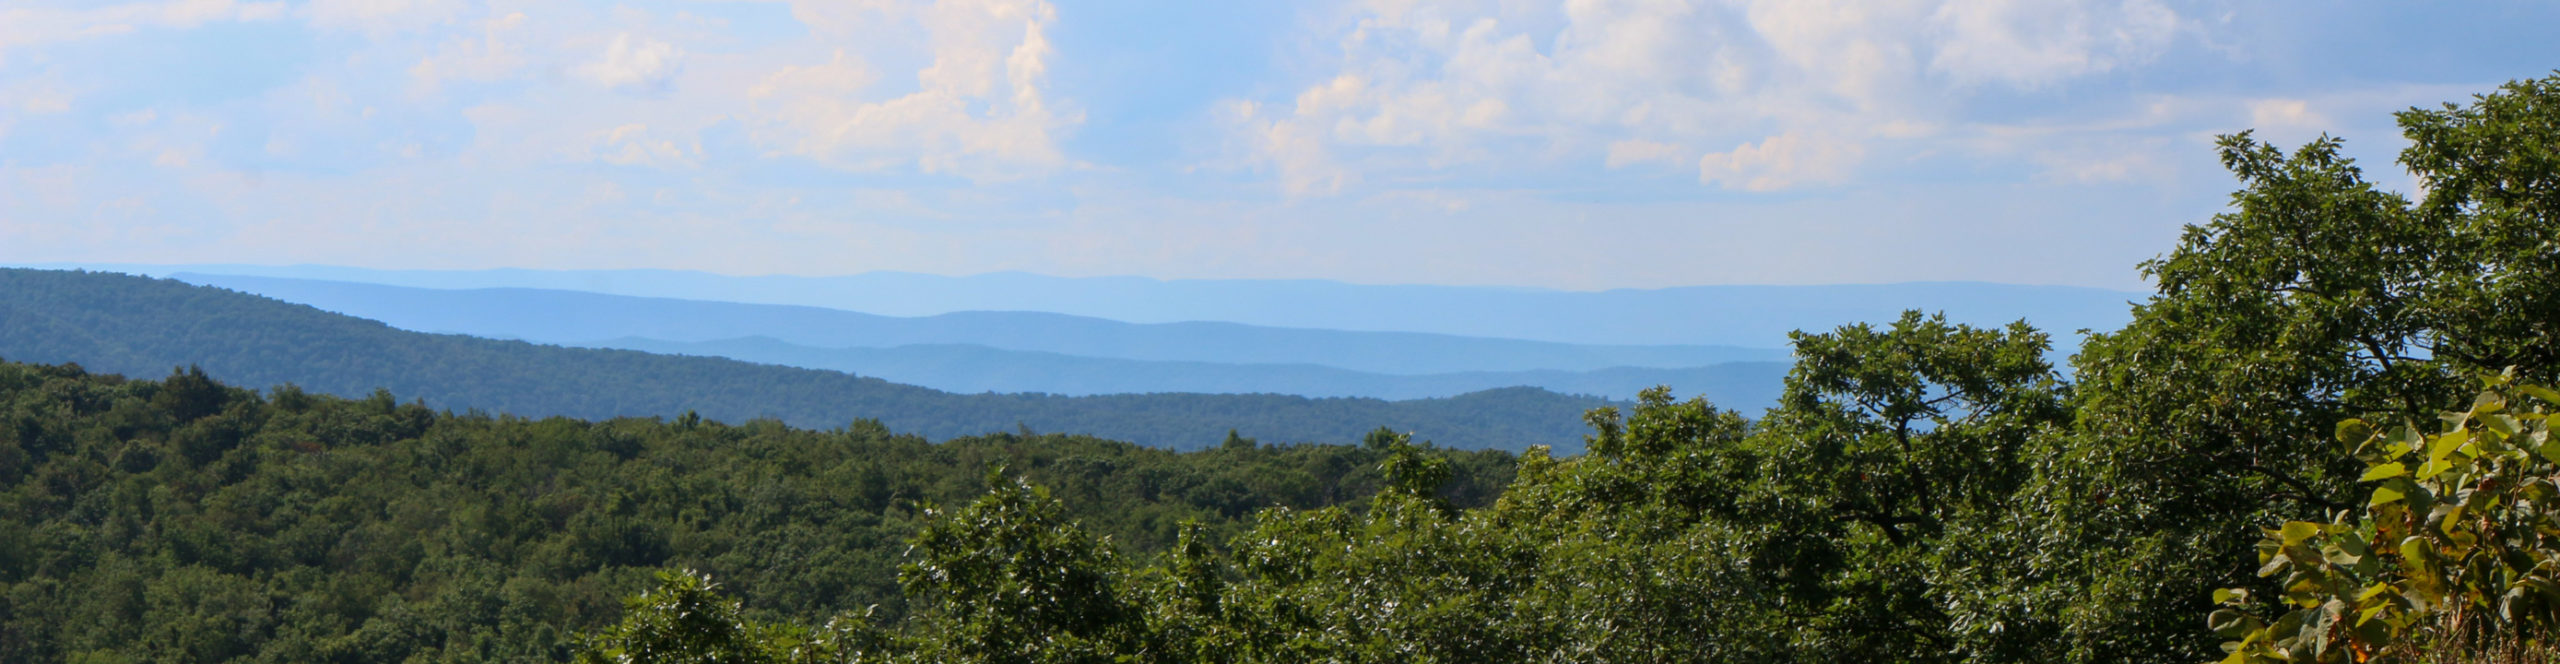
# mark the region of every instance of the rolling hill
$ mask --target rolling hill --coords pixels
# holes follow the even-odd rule
[[[193,363],[218,380],[247,385],[294,384],[311,391],[360,396],[378,388],[443,409],[476,409],[539,417],[673,416],[690,411],[728,422],[767,416],[798,426],[833,429],[863,418],[936,439],[1018,429],[1087,434],[1177,449],[1215,445],[1232,429],[1268,441],[1350,442],[1378,426],[1407,431],[1450,447],[1515,449],[1543,443],[1567,452],[1580,447],[1581,412],[1610,402],[1529,388],[1490,390],[1450,398],[1397,401],[1257,395],[1160,394],[1074,397],[1030,394],[961,395],[837,372],[618,350],[573,348],[401,330],[382,323],[218,288],[120,274],[0,269],[0,358],[24,362],[78,362],[90,370],[152,376]]]

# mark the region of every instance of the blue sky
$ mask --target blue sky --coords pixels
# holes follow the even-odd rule
[[[1320,278],[1369,283],[1493,284],[1576,289],[1746,283],[1791,284],[1963,280],[2140,288],[2136,265],[2221,208],[2232,186],[2209,150],[2213,135],[2247,128],[2289,145],[2327,132],[2344,137],[2378,180],[2405,190],[2390,111],[2451,101],[2560,67],[2554,3],[1584,0],[1257,2],[794,0],[789,1],[383,0],[109,2],[0,0],[0,262],[325,263],[384,268],[679,268],[738,274],[973,273],[1000,271],[1177,278]]]

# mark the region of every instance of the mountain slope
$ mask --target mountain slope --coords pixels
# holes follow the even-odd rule
[[[1347,442],[1378,426],[1413,432],[1449,447],[1519,449],[1538,443],[1578,450],[1581,412],[1608,402],[1525,388],[1486,391],[1453,398],[1389,402],[1375,399],[1314,399],[1269,395],[1132,395],[1081,397],[1007,394],[959,395],[836,372],[751,364],[732,360],[552,346],[398,330],[381,323],[220,289],[118,274],[6,269],[0,280],[0,358],[25,362],[77,362],[93,370],[155,377],[175,365],[196,364],[221,381],[250,385],[293,383],[314,391],[357,396],[382,387],[440,408],[591,418],[674,415],[691,410],[721,421],[771,417],[802,427],[840,427],[859,418],[875,418],[894,430],[939,438],[1017,429],[1088,434],[1172,448],[1213,446],[1231,429],[1266,440]]]
[[[1787,351],[1711,346],[1595,346],[1429,334],[1276,328],[1212,322],[1137,324],[1043,312],[967,311],[917,318],[890,317],[827,308],[617,296],[573,291],[511,288],[456,290],[409,288],[356,283],[179,273],[174,279],[263,295],[416,330],[567,344],[626,337],[695,342],[762,336],[797,345],[826,348],[956,344],[1101,358],[1230,364],[1313,364],[1374,373],[1413,375],[1478,371],[1591,370],[1625,366],[1667,368],[1695,367],[1728,362],[1788,359]]]

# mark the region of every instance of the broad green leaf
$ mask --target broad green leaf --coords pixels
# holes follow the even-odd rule
[[[2403,501],[2406,497],[2406,492],[2393,485],[2397,483],[2387,483],[2382,486],[2376,487],[2368,503],[2368,507],[2378,506]]]
[[[2506,405],[2504,397],[2494,392],[2486,392],[2476,396],[2474,404],[2469,411],[2472,415],[2476,416],[2499,412]]]
[[[2496,432],[2502,437],[2514,437],[2520,430],[2519,423],[2516,418],[2502,413],[2481,418],[2484,423],[2492,430]]]
[[[2517,387],[2518,390],[2551,405],[2560,406],[2560,391],[2555,391],[2549,388],[2538,386],[2526,385]]]
[[[2428,456],[2431,461],[2440,461],[2448,458],[2467,443],[2469,437],[2467,431],[2457,430],[2442,435],[2430,442],[2428,448]]]
[[[2418,449],[2425,444],[2425,439],[2411,427],[2404,424],[2393,428],[2391,435],[2391,442],[2386,448],[2386,458],[2394,458]]]
[[[2364,482],[2376,481],[2408,475],[2408,470],[2403,463],[2391,462],[2372,466],[2360,477],[2359,481]]]
[[[2412,535],[2403,539],[2398,548],[2404,565],[2419,570],[2424,570],[2432,567],[2432,550],[2424,537]]]
[[[2303,521],[2293,521],[2285,524],[2282,529],[2281,536],[2285,546],[2289,547],[2297,545],[2322,532],[2321,524]]]

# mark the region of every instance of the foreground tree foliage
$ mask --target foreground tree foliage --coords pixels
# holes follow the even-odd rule
[[[2212,614],[2212,627],[2228,638],[2229,664],[2265,662],[2386,662],[2549,659],[2560,653],[2553,628],[2560,625],[2560,508],[2560,441],[2553,438],[2549,420],[2560,394],[2540,386],[2516,385],[2502,376],[2464,410],[2442,415],[2440,434],[2422,435],[2429,422],[2401,422],[2382,427],[2352,419],[2338,427],[2338,439],[2368,466],[2361,478],[2371,489],[2361,509],[2341,511],[2329,521],[2293,521],[2268,530],[2257,545],[2261,576],[2278,580],[2284,611],[2270,620],[2254,614],[2250,588],[2219,590],[2214,597],[2230,607]]]
[[[1798,361],[1779,406],[1755,421],[1653,391],[1628,413],[1596,412],[1586,455],[1560,459],[1532,449],[1498,502],[1457,509],[1432,497],[1435,464],[1391,443],[1386,485],[1367,511],[1268,509],[1222,550],[1191,538],[1155,566],[1071,556],[1097,568],[1051,576],[1094,579],[1119,599],[1083,596],[1096,624],[1011,635],[928,622],[872,623],[888,648],[864,656],[923,661],[1904,661],[2171,662],[2346,661],[2475,650],[2500,638],[2512,648],[2549,648],[2559,566],[2543,502],[2555,499],[2544,415],[2494,391],[2429,439],[2414,435],[2445,406],[2467,403],[2480,375],[2548,386],[2560,366],[2560,78],[2514,83],[2469,105],[2403,112],[2404,164],[2428,186],[2420,201],[2377,189],[2328,137],[2288,153],[2241,133],[2220,142],[2222,161],[2243,182],[2230,212],[2189,230],[2173,252],[2142,267],[2160,286],[2125,329],[2092,335],[2066,380],[2046,362],[2047,338],[2030,328],[1974,329],[1914,313],[1887,327],[1854,326],[1796,337]],[[1018,626],[1056,623],[1025,604],[965,599],[1006,596],[998,576],[930,577],[936,585],[937,613]],[[926,538],[969,540],[946,529],[1024,529],[958,518],[932,528]],[[1077,528],[1052,509],[1010,511],[1048,530]],[[1013,501],[1031,490],[1011,486],[987,498]]]

